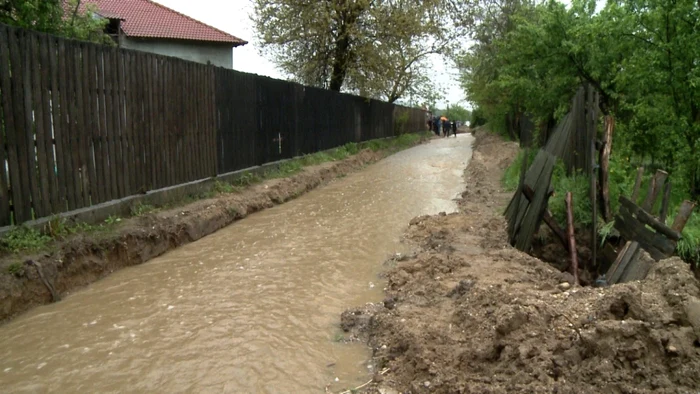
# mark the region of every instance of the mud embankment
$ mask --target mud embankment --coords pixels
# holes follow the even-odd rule
[[[410,224],[405,237],[418,245],[415,254],[388,261],[386,299],[381,303],[347,311],[341,316],[341,326],[352,338],[369,342],[377,372],[366,393],[526,393],[541,392],[574,393],[696,393],[700,388],[700,287],[686,264],[676,258],[659,262],[645,281],[618,285],[607,288],[573,287],[566,281],[570,279],[552,266],[508,246],[502,212],[512,194],[501,192],[500,176],[517,152],[517,147],[492,135],[478,134],[473,157],[465,173],[466,185],[459,213],[416,218]]]
[[[305,168],[299,173],[287,178],[269,180],[236,193],[223,194],[175,208],[123,220],[107,233],[89,232],[72,236],[52,247],[52,251],[42,255],[32,256],[7,255],[0,260],[0,265],[3,269],[0,275],[0,322],[4,322],[20,313],[39,305],[49,303],[77,289],[100,279],[119,269],[143,263],[181,245],[195,241],[255,212],[286,202],[332,180],[358,170],[386,156],[391,152],[365,150],[346,159]],[[20,262],[20,269],[9,273],[8,267],[11,261]]]

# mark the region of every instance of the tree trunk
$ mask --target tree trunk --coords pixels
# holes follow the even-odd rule
[[[333,68],[330,83],[330,90],[337,91],[339,92],[344,82],[347,72],[349,56],[349,37],[348,39],[345,24],[341,28],[341,32],[340,37],[336,41],[336,45],[333,63]]]

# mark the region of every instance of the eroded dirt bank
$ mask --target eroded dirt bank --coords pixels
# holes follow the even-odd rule
[[[43,255],[22,257],[11,254],[0,260],[0,266],[7,267],[8,262],[22,258],[19,262],[31,259],[41,267],[42,279],[36,266],[25,263],[17,274],[9,274],[5,268],[0,275],[0,323],[36,306],[52,302],[53,297],[48,287],[53,287],[58,297],[98,280],[121,268],[143,263],[181,245],[195,241],[255,212],[283,203],[334,179],[358,170],[386,156],[389,152],[365,150],[346,159],[305,168],[299,173],[287,178],[269,180],[246,189],[239,193],[222,194],[214,198],[197,201],[188,205],[124,220],[110,232],[73,236],[55,247],[53,252]]]
[[[509,247],[505,234],[505,222],[501,214],[511,194],[500,191],[500,176],[516,153],[518,147],[487,134],[477,134],[473,157],[465,173],[466,185],[459,213],[417,218],[411,221],[405,237],[418,245],[416,253],[388,261],[386,298],[383,303],[346,311],[341,318],[341,325],[352,337],[370,343],[377,368],[373,383],[363,389],[371,393],[528,393],[539,392],[576,393],[642,393],[646,392],[695,393],[700,389],[700,286],[685,263],[675,258],[658,263],[647,280],[605,288],[570,288],[566,276],[544,262]]]

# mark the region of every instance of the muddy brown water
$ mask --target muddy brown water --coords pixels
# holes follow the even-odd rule
[[[463,188],[462,172],[471,156],[471,135],[461,135],[457,138],[440,139],[406,150],[290,202],[250,216],[214,234],[166,254],[147,263],[120,271],[54,304],[40,307],[0,327],[0,384],[3,392],[55,392],[59,393],[102,392],[319,393],[330,383],[329,389],[336,391],[366,382],[372,371],[369,349],[360,344],[337,343],[339,315],[346,308],[382,300],[381,262],[394,253],[407,251],[399,240],[409,220],[417,215],[456,210],[455,199]]]

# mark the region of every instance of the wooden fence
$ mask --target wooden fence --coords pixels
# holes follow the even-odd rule
[[[0,216],[0,226],[16,224],[128,196],[337,146],[347,143],[392,136],[400,132],[414,132],[425,128],[423,111],[315,88],[158,55],[69,40],[0,25],[0,164]],[[397,127],[399,118],[408,120]]]

